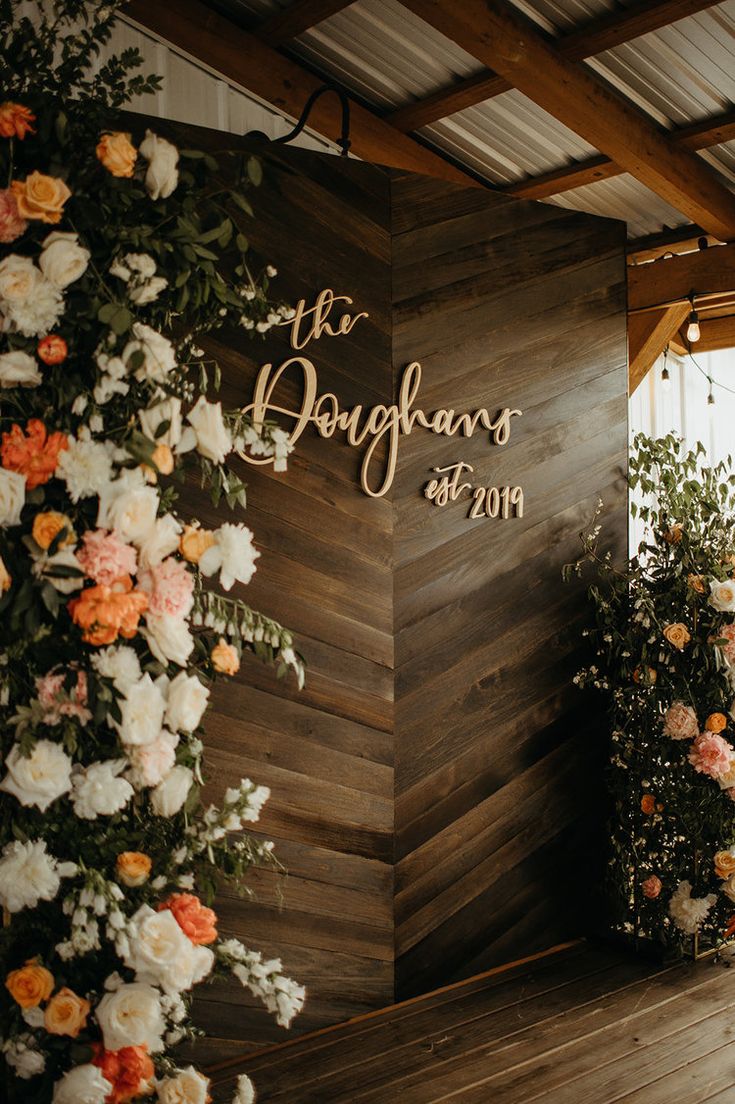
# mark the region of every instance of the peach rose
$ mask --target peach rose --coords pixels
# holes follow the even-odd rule
[[[179,551],[186,560],[192,563],[198,563],[205,551],[214,545],[214,533],[208,530],[188,525],[186,524],[179,543]]]
[[[2,558],[0,556],[0,593],[3,593],[10,589],[12,583],[12,579]]]
[[[46,1007],[44,1017],[44,1024],[47,1031],[51,1034],[76,1038],[85,1026],[90,1010],[90,1002],[78,996],[68,988],[64,987],[53,996]]]
[[[110,174],[116,177],[128,178],[133,176],[137,155],[137,151],[130,141],[130,134],[122,132],[110,132],[102,136],[96,148],[97,157]]]
[[[689,574],[687,577],[688,586],[697,593],[701,595],[705,594],[706,591],[705,582],[702,576],[694,574]]]
[[[656,875],[652,875],[643,881],[642,886],[642,891],[644,896],[649,899],[654,899],[658,897],[662,888],[662,882]]]
[[[233,646],[226,642],[224,638],[220,638],[217,644],[211,651],[211,659],[214,669],[218,672],[232,676],[236,674],[240,667],[240,660],[237,651]]]
[[[673,623],[665,627],[663,631],[663,635],[673,647],[682,650],[691,641],[691,636],[686,626],[681,623]]]
[[[57,224],[61,219],[65,202],[71,197],[71,192],[63,180],[45,175],[34,170],[24,181],[13,181],[11,186],[16,197],[19,214],[22,218],[41,221],[50,224]]]
[[[68,354],[68,349],[67,342],[59,335],[50,334],[42,338],[39,342],[37,349],[37,353],[42,362],[49,366],[57,365],[63,362],[66,358]]]
[[[677,700],[668,708],[664,716],[664,734],[675,740],[694,739],[699,733],[699,727],[697,717],[694,709],[683,702]]]
[[[12,997],[21,1008],[34,1008],[48,999],[53,989],[54,983],[53,975],[44,967],[38,964],[38,959],[29,959],[23,967],[10,972],[7,976],[5,984]]]
[[[715,853],[713,861],[715,874],[722,879],[726,879],[735,873],[735,853],[731,850],[725,850]]]
[[[27,106],[7,101],[0,105],[0,136],[7,138],[16,137],[22,141],[28,133],[36,133],[32,124],[36,121],[36,117]]]
[[[166,900],[158,905],[158,911],[170,910],[185,935],[196,945],[205,945],[214,942],[218,935],[216,927],[217,917],[213,910],[203,905],[197,896],[189,893],[174,893]]]
[[[59,549],[73,543],[76,538],[71,521],[67,516],[55,511],[48,511],[37,514],[34,520],[32,530],[32,537],[42,550],[47,550],[61,531],[66,528],[68,534],[59,542]]]
[[[149,877],[152,867],[152,860],[147,854],[140,852],[123,852],[118,855],[116,862],[116,873],[119,880],[128,887],[137,887],[143,885]]]
[[[640,801],[641,809],[644,814],[649,815],[653,813],[655,809],[655,800],[652,794],[644,794]]]
[[[718,733],[722,732],[727,725],[727,719],[723,713],[716,712],[709,715],[706,720],[704,726],[707,731]]]

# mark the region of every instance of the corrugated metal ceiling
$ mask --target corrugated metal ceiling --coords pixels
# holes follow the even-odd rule
[[[288,47],[316,69],[333,78],[380,111],[390,111],[483,69],[474,58],[402,6],[397,0],[359,0],[305,33]],[[664,127],[684,125],[725,111],[735,103],[735,0],[726,2],[597,56],[587,63]],[[515,89],[422,129],[421,138],[499,186],[558,168],[595,154],[596,150]],[[564,193],[548,202],[627,220],[632,237],[687,223],[687,219],[627,174]],[[620,4],[599,0],[516,0],[517,6],[550,32],[565,32]],[[212,5],[250,26],[288,4],[288,0],[211,0]],[[735,184],[735,141],[703,152],[704,159]]]

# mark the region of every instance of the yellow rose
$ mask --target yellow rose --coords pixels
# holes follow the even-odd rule
[[[10,589],[12,583],[12,579],[2,558],[0,556],[0,593],[3,593]]]
[[[735,855],[732,851],[724,850],[716,853],[713,860],[715,873],[720,879],[725,879],[731,876],[735,871]]]
[[[673,647],[681,650],[691,641],[691,636],[685,625],[681,623],[674,623],[665,627],[663,631],[663,635]]]
[[[23,181],[13,181],[12,186],[19,213],[23,218],[39,220],[46,223],[54,224],[60,221],[65,203],[72,194],[63,180],[34,171]]]
[[[51,1034],[76,1038],[85,1026],[90,1009],[90,1002],[76,995],[72,990],[64,987],[53,996],[46,1007],[44,1017],[44,1025],[47,1031]]]
[[[727,719],[723,713],[716,712],[709,715],[704,723],[705,730],[715,733],[719,733],[723,731],[727,725]]]
[[[33,539],[43,550],[47,550],[61,531],[67,528],[67,534],[59,544],[60,548],[73,543],[76,539],[71,521],[67,516],[55,511],[48,511],[37,514],[33,521],[32,533]]]
[[[45,968],[39,965],[37,959],[30,959],[23,967],[10,972],[7,977],[5,984],[12,997],[21,1008],[32,1008],[47,1000],[53,990],[54,982],[53,975]]]
[[[224,638],[220,638],[216,646],[212,649],[211,656],[212,663],[216,671],[231,676],[237,673],[240,667],[240,660],[236,649],[225,641]]]
[[[204,552],[214,544],[214,534],[208,530],[186,525],[179,543],[179,551],[186,560],[192,563],[198,563]]]
[[[140,852],[123,852],[118,855],[116,862],[116,873],[119,880],[128,887],[138,887],[146,882],[152,869],[152,860],[147,854]]]
[[[96,154],[101,163],[113,176],[127,178],[132,177],[137,157],[137,152],[130,140],[130,134],[122,132],[110,132],[102,136],[96,148]]]

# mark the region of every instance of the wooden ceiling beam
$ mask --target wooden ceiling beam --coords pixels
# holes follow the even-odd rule
[[[231,83],[253,93],[286,115],[298,118],[308,97],[323,84],[323,80],[198,0],[178,0],[174,3],[152,3],[148,0],[129,0],[122,12],[125,17],[219,74]],[[466,186],[481,186],[475,178],[455,167],[447,160],[396,129],[355,101],[351,101],[351,139],[353,152],[365,160],[429,175]],[[341,109],[336,97],[322,96],[314,106],[308,125],[332,141],[341,131]]]
[[[639,0],[629,7],[615,9],[556,39],[551,39],[561,54],[571,60],[583,60],[715,5],[718,0]],[[397,109],[388,116],[390,122],[404,132],[412,131],[494,97],[514,86],[489,68],[451,86]]]
[[[708,232],[724,240],[735,238],[735,197],[695,153],[675,143],[646,116],[588,68],[565,58],[506,0],[424,0],[403,0],[406,6],[474,56],[509,80],[515,87]]]
[[[519,198],[536,199],[545,199],[562,192],[623,174],[626,170],[605,156],[597,156],[506,186],[504,191]],[[678,128],[666,133],[670,140],[688,149],[695,151],[714,146],[735,139],[735,109],[692,125]]]
[[[692,348],[693,354],[715,351],[735,347],[735,314],[724,317],[709,319],[701,323],[701,338]]]
[[[295,0],[286,7],[276,12],[264,20],[255,30],[256,35],[270,45],[276,47],[298,36],[307,30],[351,5],[355,0]]]
[[[628,386],[629,394],[632,395],[671,340],[676,334],[686,317],[688,309],[687,304],[677,304],[648,313],[630,315],[628,321],[629,377]]]
[[[691,291],[697,296],[722,296],[735,292],[735,245],[712,247],[699,251],[662,259],[646,264],[627,266],[628,312],[647,311],[687,301]]]
[[[702,228],[691,224],[687,224],[680,227],[668,229],[628,241],[626,249],[629,264],[638,264],[655,260],[663,256],[696,251],[702,238],[706,241],[708,247],[719,243],[710,235],[706,235]]]

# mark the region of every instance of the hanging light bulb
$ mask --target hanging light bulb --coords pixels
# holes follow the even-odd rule
[[[690,344],[698,342],[701,336],[698,313],[695,308],[695,298],[693,292],[690,297],[691,310],[689,316],[686,334],[687,340]]]
[[[664,362],[661,374],[661,381],[663,389],[666,391],[670,390],[671,383],[669,371],[667,365],[668,345],[664,351]]]
[[[709,406],[715,406],[715,397],[713,391],[712,379],[710,377],[709,384],[709,388],[708,399],[707,401]]]

